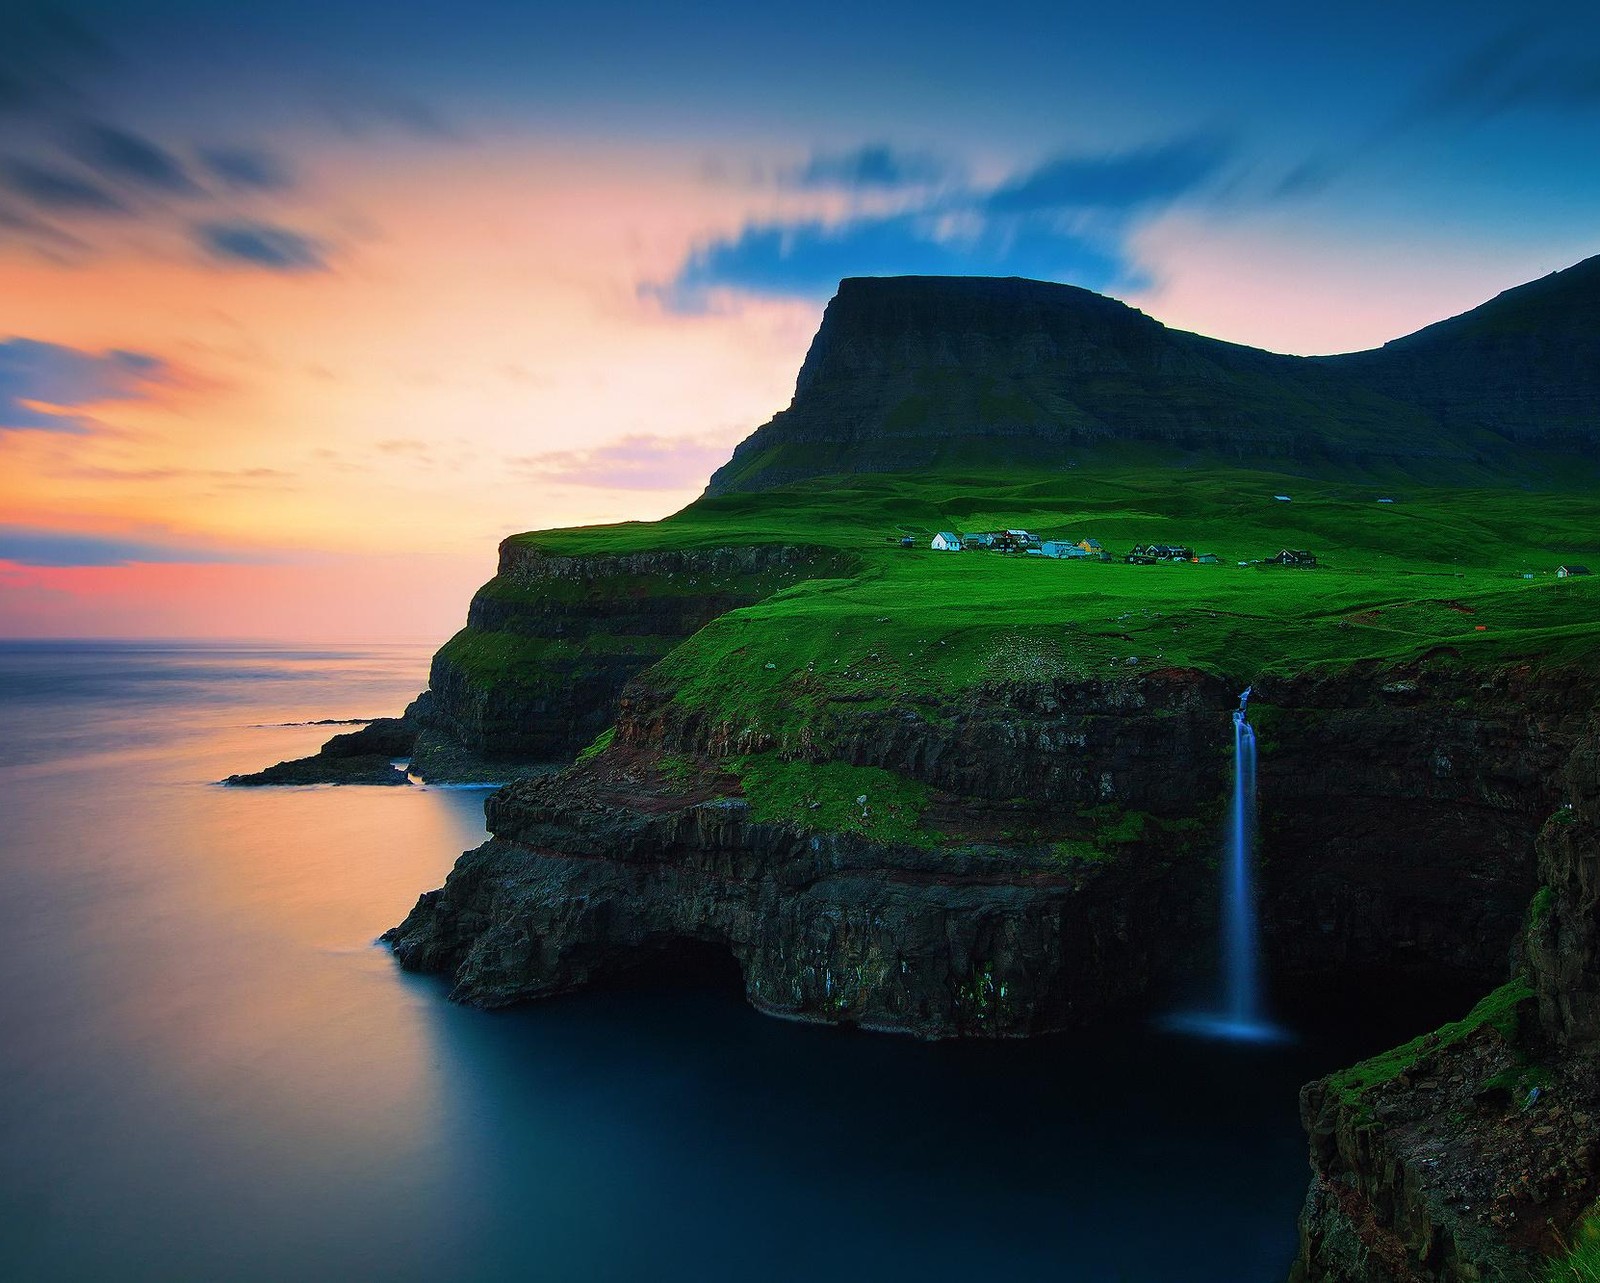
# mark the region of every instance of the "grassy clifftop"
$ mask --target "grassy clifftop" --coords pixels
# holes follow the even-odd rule
[[[990,476],[866,476],[707,499],[664,521],[528,534],[518,540],[549,554],[612,553],[778,542],[848,549],[859,569],[850,575],[809,580],[715,620],[666,656],[655,672],[680,695],[727,718],[795,723],[830,701],[935,697],[989,682],[1132,675],[1158,667],[1194,667],[1241,683],[1269,673],[1361,659],[1401,660],[1447,646],[1471,664],[1522,657],[1569,661],[1600,653],[1600,578],[1557,580],[1553,571],[1564,561],[1600,563],[1600,507],[1588,493],[1420,488],[1322,482],[1223,468],[1155,472],[1124,468]],[[1142,542],[1174,542],[1219,555],[1219,565],[1096,564],[981,552],[935,553],[926,544],[935,531],[1019,527],[1050,537],[1096,538],[1114,555]],[[1322,563],[1313,570],[1236,563],[1271,557],[1285,547],[1310,549]],[[893,541],[904,533],[917,539],[912,551]]]

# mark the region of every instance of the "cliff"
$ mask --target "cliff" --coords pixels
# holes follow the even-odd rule
[[[403,965],[452,975],[456,998],[489,1006],[573,989],[645,964],[686,940],[716,945],[739,963],[751,1003],[778,1014],[935,1036],[1034,1034],[1151,1001],[1178,970],[1194,970],[1214,920],[1214,831],[1224,797],[1230,687],[1191,671],[1165,670],[1138,679],[992,687],[947,701],[867,707],[802,756],[742,724],[688,713],[671,688],[635,679],[610,744],[561,775],[514,783],[489,804],[490,842],[464,857],[442,891],[429,892],[390,938]],[[1498,975],[1535,882],[1533,837],[1556,792],[1540,764],[1564,759],[1577,732],[1565,708],[1571,684],[1513,672],[1468,677],[1442,664],[1267,686],[1275,744],[1264,759],[1264,916],[1277,969],[1327,975],[1345,967]],[[1477,697],[1471,717],[1447,715],[1469,680]],[[1285,786],[1315,780],[1305,816]],[[1423,735],[1392,734],[1402,713]],[[1462,912],[1461,886],[1474,887],[1470,917]],[[1388,844],[1368,840],[1377,827],[1394,834]],[[1469,828],[1495,837],[1463,842]]]
[[[531,763],[566,762],[612,723],[622,685],[708,622],[802,580],[845,570],[851,561],[833,550],[771,543],[615,554],[561,555],[548,552],[526,537],[514,537],[501,544],[497,574],[472,598],[466,625],[433,657],[428,694],[416,715],[422,730],[412,768],[425,779],[502,779]]]
[[[1546,1258],[1593,1247],[1583,1231],[1600,1192],[1600,1001],[1600,955],[1597,951],[1596,869],[1600,867],[1600,722],[1590,713],[1579,721],[1576,739],[1557,774],[1559,802],[1536,838],[1538,890],[1526,910],[1525,934],[1512,979],[1459,1023],[1306,1088],[1301,1107],[1312,1142],[1313,1180],[1301,1221],[1301,1252],[1293,1283],[1526,1283]],[[1575,1270],[1555,1277],[1588,1277]]]
[[[1593,444],[1593,262],[1374,353],[1302,361],[1186,335],[1087,291],[1022,281],[845,281],[806,359],[793,406],[743,444],[702,500],[665,521],[515,536],[405,719],[424,778],[516,779],[488,802],[489,837],[387,937],[404,967],[449,975],[455,998],[490,1007],[579,989],[694,949],[719,952],[739,968],[750,1002],[777,1015],[935,1037],[1030,1035],[1151,1003],[1209,962],[1230,711],[1249,682],[1261,750],[1261,922],[1276,974],[1334,978],[1352,970],[1417,985],[1469,978],[1491,995],[1458,1022],[1306,1088],[1302,1104],[1313,1156],[1297,1277],[1307,1283],[1509,1279],[1558,1246],[1596,1192],[1595,764],[1600,579],[1556,580],[1555,564],[1600,556],[1583,455]],[[1119,548],[1158,538],[1217,550],[1219,564],[1145,566],[924,551],[932,531],[1019,527]],[[1270,565],[1278,547],[1315,548],[1315,571]],[[1534,486],[1543,450],[1569,452]]]

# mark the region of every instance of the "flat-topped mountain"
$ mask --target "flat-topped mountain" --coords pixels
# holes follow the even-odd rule
[[[1457,475],[1474,468],[1521,469],[1517,446],[1591,451],[1600,441],[1600,257],[1501,295],[1478,309],[1369,352],[1311,359],[1277,354],[1174,329],[1118,301],[1072,286],[1012,278],[913,277],[845,279],[828,307],[798,377],[793,403],[752,434],[710,481],[709,493],[761,490],[825,474],[1070,463],[1089,450],[1137,446],[1315,471],[1324,466],[1397,467],[1424,474]]]

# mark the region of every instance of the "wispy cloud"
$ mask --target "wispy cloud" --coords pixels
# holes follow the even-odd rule
[[[891,213],[859,212],[831,221],[810,217],[750,221],[735,233],[714,237],[692,248],[669,280],[646,284],[641,292],[680,312],[704,311],[724,293],[824,299],[845,276],[914,274],[1043,276],[1101,290],[1146,284],[1128,249],[1129,234],[1138,221],[1205,190],[1218,175],[1232,150],[1222,138],[1189,135],[1139,149],[1099,155],[1062,155],[1017,173],[994,186],[912,189],[909,206]],[[840,180],[870,172],[885,180],[915,172],[891,150],[877,145],[817,160],[819,176]]]
[[[1116,247],[1042,222],[1000,218],[947,218],[932,212],[849,219],[843,222],[752,223],[732,237],[715,240],[695,250],[667,285],[648,290],[674,310],[693,313],[709,306],[720,291],[793,298],[826,298],[843,277],[865,275],[1027,275],[1066,279],[1098,290],[1135,282],[1135,272]]]
[[[1168,204],[1195,191],[1217,174],[1232,149],[1224,139],[1206,136],[1191,136],[1136,150],[1090,156],[1062,155],[999,185],[985,197],[984,206],[994,213],[1028,213],[1048,211],[1112,211],[1122,216],[1148,207]]]
[[[70,147],[80,161],[108,177],[172,195],[193,195],[201,191],[176,156],[151,141],[131,132],[100,122],[83,125]]]
[[[257,146],[217,146],[199,149],[200,164],[213,176],[230,188],[249,191],[273,192],[287,190],[294,185],[293,175],[286,161],[268,148]]]
[[[83,532],[22,525],[0,524],[0,562],[39,567],[99,567],[138,564],[210,564],[258,562],[264,559],[260,554],[163,536],[147,537]]]
[[[885,143],[874,143],[843,151],[817,151],[803,163],[779,172],[779,185],[804,190],[887,190],[928,186],[952,178],[957,172],[950,163],[929,153],[902,150]]]
[[[178,125],[151,132],[142,126],[140,75],[147,71],[131,53],[47,0],[0,4],[0,247],[21,245],[56,262],[83,264],[114,241],[122,249],[168,245],[174,236],[192,235],[205,251],[198,263],[284,272],[310,272],[326,268],[332,248],[316,236],[275,225],[282,214],[282,193],[296,191],[294,166],[267,145],[211,135],[197,140]],[[396,134],[441,142],[462,141],[463,134],[440,110],[416,95],[341,80],[331,89],[303,86],[298,109],[354,138]],[[318,211],[307,206],[311,193],[300,192],[296,221],[313,226],[350,225],[351,211]],[[107,13],[96,18],[107,31],[120,30],[123,18]],[[129,225],[155,235],[128,237]],[[272,197],[271,222],[262,220]]]
[[[317,272],[327,269],[326,247],[317,239],[293,230],[263,222],[243,220],[208,222],[195,228],[196,240],[211,258],[223,263],[249,266],[287,273]]]
[[[634,434],[611,443],[587,449],[513,457],[506,461],[513,470],[529,479],[585,487],[630,490],[680,490],[702,485],[711,472],[729,459],[733,439],[675,438],[651,434]]]
[[[1472,51],[1423,92],[1402,118],[1403,124],[1450,117],[1484,120],[1518,111],[1538,111],[1561,114],[1600,112],[1600,52],[1567,44],[1561,27],[1550,23],[1530,22],[1505,30]]]
[[[1405,103],[1348,146],[1328,149],[1295,164],[1266,190],[1268,198],[1294,198],[1318,194],[1361,166],[1369,157],[1387,151],[1408,138],[1431,131],[1471,129],[1514,114],[1536,114],[1552,121],[1583,119],[1600,114],[1600,52],[1572,40],[1565,26],[1547,19],[1532,19],[1499,32],[1461,55],[1439,73],[1413,86]]]
[[[164,363],[152,355],[116,349],[97,353],[21,337],[0,342],[0,432],[24,430],[81,433],[91,430],[94,422],[77,410],[102,403],[132,400],[145,396],[153,385],[164,381],[169,371]]]
[[[15,195],[24,199],[40,209],[57,213],[122,215],[130,212],[126,204],[106,188],[91,180],[55,166],[21,159],[12,159],[0,164],[0,182]]]

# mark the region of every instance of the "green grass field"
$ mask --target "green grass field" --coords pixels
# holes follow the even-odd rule
[[[1497,663],[1514,657],[1572,663],[1600,655],[1600,577],[1557,579],[1555,567],[1570,560],[1600,566],[1600,502],[1592,492],[1390,487],[1379,483],[1325,482],[1220,468],[1148,470],[1127,466],[992,476],[858,476],[700,502],[664,521],[533,533],[517,539],[552,553],[693,549],[748,543],[808,544],[847,550],[859,568],[847,577],[809,581],[717,620],[667,655],[655,671],[686,701],[779,733],[844,701],[930,701],[983,683],[1135,675],[1163,666],[1191,666],[1243,684],[1267,674],[1364,659],[1403,660],[1447,647],[1467,663]],[[1097,538],[1115,555],[1140,542],[1174,542],[1219,555],[1223,564],[1129,566],[982,552],[936,553],[925,546],[936,530],[974,531],[1019,526],[1048,537]],[[1322,563],[1314,570],[1238,563],[1272,556],[1285,547],[1311,549]],[[896,546],[902,533],[917,537],[915,551]]]

